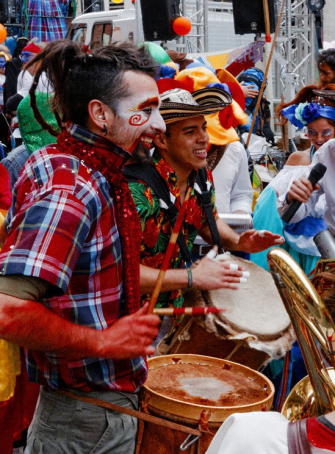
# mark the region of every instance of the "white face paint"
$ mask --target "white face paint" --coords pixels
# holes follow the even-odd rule
[[[132,152],[140,140],[149,148],[151,148],[152,140],[157,132],[164,132],[166,128],[164,121],[159,112],[160,101],[157,86],[154,79],[144,74],[131,71],[125,72],[125,83],[128,84],[128,96],[120,101],[117,114],[111,126],[107,128],[108,132],[107,137],[116,144],[127,151]]]

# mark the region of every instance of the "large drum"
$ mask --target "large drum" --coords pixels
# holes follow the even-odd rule
[[[295,335],[289,318],[270,273],[251,262],[226,253],[217,257],[219,260],[240,265],[251,274],[247,283],[240,284],[239,290],[222,289],[209,292],[204,292],[193,290],[185,295],[185,306],[213,306],[226,309],[224,313],[193,317],[185,316],[180,325],[176,324],[160,343],[157,348],[158,354],[184,353],[205,355],[230,360],[247,366],[256,370],[260,369],[273,359],[281,358],[291,347],[295,339]]]
[[[202,434],[198,440],[192,434],[187,440],[188,434],[182,431],[147,422],[140,422],[138,441],[136,454],[154,454],[193,453],[204,454],[208,447],[215,433],[223,422],[230,414],[238,412],[261,411],[267,411],[271,409],[274,393],[274,387],[270,380],[260,373],[239,364],[215,358],[197,355],[167,355],[159,357],[153,357],[148,360],[149,370],[148,378],[143,388],[142,397],[142,406],[148,412],[165,420],[180,424],[184,427],[198,428]]]

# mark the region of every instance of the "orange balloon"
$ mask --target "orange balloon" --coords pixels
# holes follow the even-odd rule
[[[175,33],[181,36],[187,35],[191,30],[192,25],[190,20],[188,18],[180,16],[175,19],[172,26]]]
[[[7,36],[7,31],[5,27],[4,28],[3,24],[0,24],[0,44],[4,42]]]

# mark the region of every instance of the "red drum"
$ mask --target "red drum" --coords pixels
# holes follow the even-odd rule
[[[192,290],[185,295],[185,306],[213,306],[226,309],[226,311],[218,314],[209,314],[205,316],[189,317],[185,316],[180,324],[174,327],[157,346],[158,354],[184,353],[205,355],[234,361],[257,370],[263,367],[273,359],[281,358],[291,347],[295,339],[295,335],[289,318],[270,273],[251,262],[228,254],[218,256],[218,260],[240,265],[251,274],[247,283],[240,284],[239,290],[222,289],[208,292]]]
[[[202,434],[197,440],[193,435],[189,436],[185,433],[155,424],[146,422],[141,424],[136,454],[170,454],[182,452],[204,454],[212,440],[214,435],[224,420],[234,412],[267,411],[271,409],[274,393],[274,387],[270,380],[261,373],[236,363],[220,359],[197,355],[167,355],[148,359],[149,371],[148,378],[142,390],[142,404],[149,413],[159,417],[164,420],[172,421],[187,427],[198,428]]]

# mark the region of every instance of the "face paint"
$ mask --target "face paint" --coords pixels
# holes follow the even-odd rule
[[[137,112],[135,115],[131,116],[129,120],[129,124],[133,126],[141,126],[145,124],[149,119],[152,112],[152,106],[159,106],[159,99],[158,97],[154,97],[145,101],[138,106],[131,109],[129,110],[132,111]]]
[[[133,71],[127,71],[124,76],[128,87],[128,96],[120,100],[115,117],[107,127],[108,133],[107,137],[113,142],[129,152],[133,151],[140,140],[146,141],[151,143],[153,138],[157,131],[161,132],[165,132],[165,124],[159,113],[159,107],[160,103],[157,86],[154,79],[144,74],[137,73]]]
[[[21,59],[23,63],[23,64],[27,63],[29,60],[35,56],[35,54],[30,52],[24,51],[24,53],[23,51],[21,55]]]
[[[330,124],[326,118],[319,117],[312,122],[308,123],[307,128],[307,134],[309,139],[311,143],[315,148],[317,150],[325,143],[329,140],[334,138],[335,132],[335,128]]]

